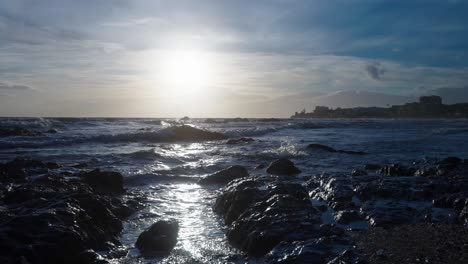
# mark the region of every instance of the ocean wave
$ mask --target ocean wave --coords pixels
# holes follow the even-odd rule
[[[111,134],[107,134],[88,137],[79,137],[55,139],[47,138],[40,142],[36,141],[6,141],[0,142],[0,149],[23,148],[36,148],[65,145],[70,144],[93,143],[126,143],[147,142],[151,143],[188,142],[196,142],[218,140],[226,139],[227,137],[221,133],[200,129],[186,125],[180,126],[173,126],[158,130],[159,131],[146,131],[133,133]]]
[[[161,155],[155,152],[155,148],[150,148],[152,149],[141,150],[129,153],[120,154],[122,155],[120,156],[128,157],[133,159],[142,160],[152,160],[163,157]]]
[[[444,128],[436,129],[432,130],[432,134],[437,135],[447,135],[460,134],[464,134],[468,132],[468,128],[464,127],[465,128]]]

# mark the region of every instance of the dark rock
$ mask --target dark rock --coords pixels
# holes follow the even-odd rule
[[[172,220],[163,220],[155,223],[148,229],[141,233],[136,242],[135,245],[141,252],[142,256],[147,257],[165,256],[169,254],[176,244],[178,235],[179,227],[178,223]]]
[[[357,169],[356,169],[352,171],[351,175],[354,176],[363,176],[368,175],[366,171]]]
[[[385,165],[381,170],[381,172],[386,176],[411,176],[415,174],[416,170],[415,168],[408,167],[401,164],[395,163],[397,164]]]
[[[416,209],[407,206],[403,204],[397,203],[388,203],[375,206],[369,213],[369,222],[371,226],[376,227],[387,227],[404,224],[412,224],[417,222]]]
[[[224,191],[217,199],[213,210],[223,216],[226,224],[230,227],[227,234],[228,240],[232,245],[244,251],[251,256],[263,256],[282,241],[289,242],[304,239],[304,234],[316,234],[320,220],[320,212],[311,205],[308,195],[304,188],[299,184],[283,182],[270,177],[258,177],[256,178],[245,178],[234,180],[227,185]]]
[[[278,245],[267,255],[267,259],[269,263],[302,263],[319,264],[326,263],[327,258],[332,254],[332,248],[323,242],[318,239],[310,239],[312,240],[294,242],[290,243],[282,242]]]
[[[74,263],[94,264],[107,264],[110,263],[99,254],[94,251],[95,250],[89,249],[82,252],[78,255],[76,261],[75,259]]]
[[[325,145],[319,144],[309,144],[306,149],[318,151],[329,152],[333,153],[338,152],[337,150],[331,147]]]
[[[268,165],[261,163],[263,164],[258,164],[255,168],[255,170],[265,169],[264,168]]]
[[[217,140],[221,140],[227,138],[223,134],[216,132],[207,131],[195,128],[191,126],[185,125],[180,126],[174,126],[161,130],[159,134],[161,137],[159,141],[171,142],[178,141],[202,141]]]
[[[227,168],[223,170],[219,171],[212,175],[208,176],[204,178],[199,181],[199,184],[226,184],[231,181],[235,179],[249,176],[247,169],[242,166],[236,165]]]
[[[280,159],[273,161],[267,169],[267,173],[275,175],[290,175],[297,174],[301,172],[294,164],[292,161],[282,158],[284,159]]]
[[[436,176],[437,174],[437,169],[433,167],[424,167],[417,169],[415,173],[414,172],[414,176],[429,177]]]
[[[86,163],[79,163],[77,164],[71,166],[71,167],[80,169],[88,167],[88,164]]]
[[[0,137],[19,136],[41,136],[42,134],[42,133],[38,131],[30,130],[23,128],[11,128],[13,129],[5,128],[0,128]]]
[[[55,134],[59,132],[55,129],[50,129],[46,131],[46,133],[53,134]]]
[[[462,161],[463,160],[457,157],[448,157],[444,159],[439,162],[439,164],[449,165],[453,165],[454,166],[459,165]]]
[[[334,216],[337,223],[342,224],[350,224],[350,223],[355,221],[359,221],[363,220],[363,219],[362,215],[358,212],[353,210],[346,210],[342,211],[338,211]]]
[[[28,263],[106,263],[99,256],[89,249],[102,250],[107,248],[106,243],[118,245],[123,220],[118,216],[118,211],[124,206],[122,201],[94,193],[90,186],[76,179],[68,179],[58,176],[42,176],[17,185],[13,188],[6,189],[0,201],[4,204],[0,218],[0,247],[2,251],[0,258],[0,263],[15,263],[17,259],[22,258]]]
[[[249,143],[254,141],[254,139],[252,138],[247,138],[243,137],[241,138],[235,139],[231,139],[226,142],[226,144],[236,144]]]
[[[337,150],[331,147],[325,145],[319,144],[309,144],[307,147],[308,150],[324,152],[335,153],[341,153],[355,155],[364,155],[368,154],[368,153],[361,151],[355,151],[341,150]]]
[[[99,169],[95,169],[95,170],[88,172],[83,173],[80,175],[84,182],[88,184],[97,192],[105,194],[120,194],[124,192],[124,180],[122,174],[117,172],[107,171],[100,171]]]
[[[373,171],[380,170],[382,167],[382,165],[378,164],[366,164],[364,167],[365,170],[375,170]]]
[[[0,165],[0,181],[5,182],[13,182],[24,181],[28,174],[34,174],[47,173],[48,169],[56,169],[60,167],[57,163],[51,162],[44,163],[44,162],[37,160],[21,158],[17,158],[11,161]]]

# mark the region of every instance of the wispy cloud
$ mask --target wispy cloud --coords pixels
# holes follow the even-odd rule
[[[0,82],[0,90],[7,91],[18,91],[33,90],[33,88],[29,86],[25,85],[16,84],[12,84],[4,82]]]

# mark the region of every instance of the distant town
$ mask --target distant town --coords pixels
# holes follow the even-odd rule
[[[394,105],[390,107],[366,107],[344,108],[337,108],[333,109],[326,106],[316,106],[314,111],[307,113],[304,108],[301,112],[296,112],[291,118],[468,118],[468,103],[461,103],[449,105],[442,104],[442,97],[433,95],[431,96],[424,96],[420,97],[418,102],[407,103],[403,105]]]

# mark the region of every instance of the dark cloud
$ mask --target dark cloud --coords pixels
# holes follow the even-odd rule
[[[382,76],[385,72],[385,70],[384,70],[379,62],[375,62],[377,63],[369,64],[366,66],[366,70],[370,77],[375,80],[380,80]]]
[[[2,82],[0,82],[0,91],[18,91],[33,90],[33,88],[29,86],[25,85],[14,84],[10,84]]]

